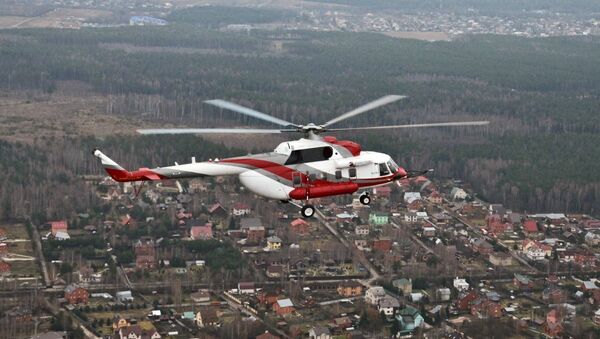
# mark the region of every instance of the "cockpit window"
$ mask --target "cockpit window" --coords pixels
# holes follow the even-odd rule
[[[386,164],[384,163],[380,163],[379,166],[380,176],[382,176],[390,174],[390,172]]]
[[[398,171],[399,167],[393,160],[391,160],[387,163],[389,168],[391,172],[392,173],[396,173]]]
[[[290,155],[285,164],[286,165],[290,165],[311,162],[321,161],[328,160],[333,154],[333,149],[330,147],[320,147],[318,148],[296,150],[292,151]]]

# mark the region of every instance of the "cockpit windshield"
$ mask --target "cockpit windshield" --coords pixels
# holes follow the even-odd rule
[[[398,171],[399,167],[393,160],[391,160],[387,162],[389,168],[391,172],[392,173],[396,173]]]

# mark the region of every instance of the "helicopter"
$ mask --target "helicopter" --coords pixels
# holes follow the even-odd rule
[[[242,185],[255,194],[270,199],[293,203],[301,209],[300,214],[306,218],[312,217],[316,210],[309,200],[323,197],[353,194],[360,190],[359,200],[362,205],[369,205],[372,201],[367,189],[390,184],[398,180],[426,174],[433,170],[407,170],[397,165],[389,155],[373,151],[364,151],[358,143],[320,134],[329,132],[436,127],[476,126],[487,125],[490,121],[447,122],[418,124],[331,128],[337,123],[399,100],[408,98],[401,95],[387,95],[343,114],[322,124],[311,123],[300,125],[227,101],[219,99],[204,101],[208,104],[255,118],[280,126],[276,129],[238,128],[190,128],[138,129],[137,132],[143,135],[178,134],[266,134],[303,133],[303,138],[281,142],[272,152],[198,162],[192,156],[191,163],[155,168],[141,168],[129,172],[96,148],[92,154],[99,158],[106,172],[117,182],[132,182],[216,176],[238,176]]]

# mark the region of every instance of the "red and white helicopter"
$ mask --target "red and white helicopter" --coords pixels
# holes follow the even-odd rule
[[[349,194],[362,191],[359,199],[362,204],[368,205],[371,199],[366,189],[389,184],[397,180],[427,173],[432,170],[418,171],[408,171],[398,166],[387,154],[362,150],[360,145],[351,141],[339,140],[331,136],[319,136],[325,132],[431,127],[487,125],[488,121],[455,122],[342,128],[330,128],[334,124],[384,105],[406,98],[406,96],[388,95],[343,114],[321,125],[310,123],[306,125],[299,125],[223,100],[209,100],[204,102],[220,108],[233,111],[281,126],[281,129],[228,129],[218,128],[196,129],[142,129],[137,131],[143,135],[164,134],[207,134],[211,133],[232,134],[275,134],[293,132],[304,133],[304,137],[298,140],[282,142],[272,152],[238,157],[198,162],[193,158],[191,163],[151,169],[143,168],[133,171],[127,171],[96,148],[92,153],[100,159],[104,168],[113,179],[120,182],[147,181],[213,176],[237,175],[244,186],[257,195],[286,202],[295,201],[302,201],[301,214],[305,217],[312,217],[316,210],[308,201],[313,198]]]

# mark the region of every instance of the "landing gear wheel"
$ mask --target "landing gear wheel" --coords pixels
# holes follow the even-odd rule
[[[364,194],[359,197],[359,199],[360,203],[364,205],[369,205],[371,201],[371,199],[369,195],[368,194]]]
[[[301,215],[306,218],[309,218],[313,216],[315,212],[315,210],[314,206],[310,205],[304,205],[301,210]]]

